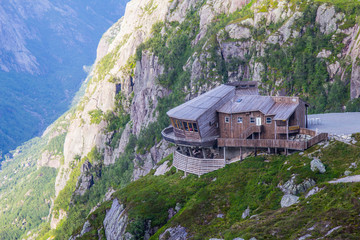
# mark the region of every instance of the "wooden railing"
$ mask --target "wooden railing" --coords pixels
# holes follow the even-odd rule
[[[174,129],[171,125],[170,127],[165,128],[161,133],[163,138],[167,141],[175,144],[192,146],[211,147],[215,144],[216,144],[216,140],[217,136],[210,137],[206,138],[193,139],[189,139],[185,137],[179,137],[175,136]]]
[[[302,141],[296,140],[271,139],[246,139],[224,138],[218,138],[218,147],[248,147],[269,148],[283,148],[296,150],[300,150],[302,151],[320,142],[328,139],[328,133],[321,133],[317,135],[314,131],[307,129],[300,129],[300,133],[308,135],[313,136],[311,139]]]
[[[320,134],[307,141],[307,148],[309,148],[314,145],[322,141],[324,141],[328,139],[328,133],[320,133]]]
[[[305,142],[291,140],[273,139],[243,139],[223,138],[219,138],[218,141],[218,146],[221,147],[248,147],[269,148],[284,148],[296,150],[305,150],[307,147],[307,143]]]
[[[223,159],[209,159],[197,158],[184,155],[177,151],[175,151],[174,156],[173,164],[176,168],[185,172],[195,174],[199,176],[209,172],[211,172],[219,169],[225,167],[225,160]]]
[[[241,139],[245,139],[251,135],[251,134],[256,133],[261,133],[262,129],[262,125],[259,126],[255,125],[253,126],[251,126],[244,131],[240,136]]]
[[[308,129],[304,128],[300,128],[300,134],[308,135],[312,137],[315,137],[316,135],[316,131],[315,131]]]
[[[289,133],[289,134],[294,133],[298,133],[300,129],[301,128],[297,125],[293,125],[295,126],[290,126],[289,125],[288,130],[287,132],[287,127],[285,126],[277,126],[276,131],[276,133],[280,134],[284,134]]]

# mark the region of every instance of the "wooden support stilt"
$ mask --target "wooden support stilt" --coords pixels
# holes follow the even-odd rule
[[[203,158],[206,159],[206,156],[204,148],[202,148]]]

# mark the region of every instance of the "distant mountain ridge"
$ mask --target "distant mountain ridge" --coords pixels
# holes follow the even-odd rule
[[[0,151],[6,152],[14,148],[23,142],[40,133],[48,125],[57,118],[67,109],[75,93],[87,74],[82,70],[83,65],[92,65],[96,56],[96,48],[102,33],[118,19],[122,16],[127,1],[105,1],[94,0],[88,1],[82,0],[78,1],[60,0],[51,1],[47,0],[32,1],[28,0],[6,0],[1,2],[0,9],[0,131]]]

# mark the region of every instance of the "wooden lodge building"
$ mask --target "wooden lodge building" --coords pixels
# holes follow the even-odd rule
[[[325,133],[319,134],[307,128],[307,110],[308,104],[297,97],[289,97],[259,96],[257,82],[240,82],[219,86],[167,112],[172,125],[161,132],[164,139],[177,145],[177,149],[174,154],[174,159],[173,163],[176,168],[188,173],[200,175],[222,168],[227,163],[241,159],[246,153],[260,149],[267,149],[269,153],[281,151],[296,150],[302,151],[325,139],[329,136]]]

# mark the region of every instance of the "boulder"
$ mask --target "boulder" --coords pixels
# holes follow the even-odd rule
[[[314,172],[319,171],[321,173],[325,173],[326,171],[324,164],[322,163],[320,159],[315,158],[311,161],[310,165],[311,163],[311,170]]]
[[[179,226],[166,229],[164,233],[160,235],[159,240],[184,240],[188,239],[188,233],[186,232],[186,228],[179,225]]]
[[[249,205],[246,210],[242,213],[242,219],[243,219],[247,218],[250,214],[250,210]]]
[[[315,187],[309,191],[305,196],[305,200],[306,199],[311,196],[321,191],[322,189],[321,187],[321,189],[317,187]]]
[[[295,196],[296,195],[287,194],[283,196],[281,200],[281,206],[282,208],[291,206],[292,205],[298,203],[298,201],[299,197]]]

